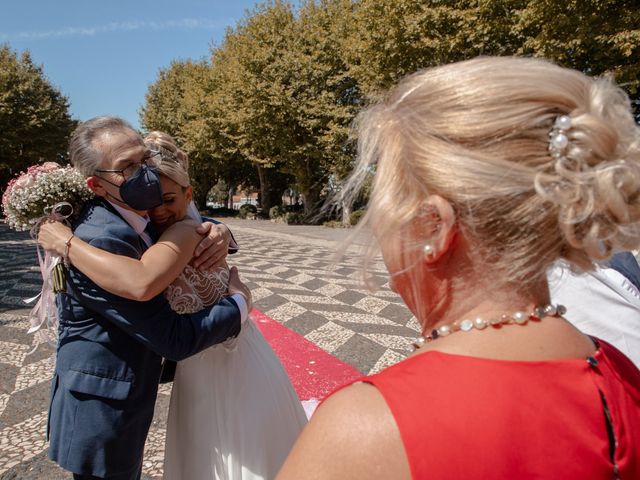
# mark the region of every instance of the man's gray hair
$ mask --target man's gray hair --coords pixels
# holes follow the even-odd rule
[[[69,146],[69,153],[70,163],[86,177],[94,175],[99,167],[103,159],[103,154],[94,145],[94,140],[104,132],[113,131],[128,131],[136,132],[130,124],[121,118],[110,116],[98,116],[84,122],[79,125],[72,134]]]

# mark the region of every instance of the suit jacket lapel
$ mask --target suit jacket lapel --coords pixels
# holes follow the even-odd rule
[[[113,207],[113,205],[102,197],[96,197],[95,203],[103,207],[112,213],[113,213],[126,222],[124,218],[117,209]]]
[[[108,201],[102,197],[96,197],[95,201],[97,205],[99,205],[118,216],[121,219],[135,231],[133,228],[115,207]],[[143,253],[149,248],[146,243],[138,233],[138,236],[141,250]],[[155,243],[157,240],[157,233],[151,224],[149,224],[155,233],[156,237],[151,235],[152,242]]]
[[[157,242],[159,238],[159,236],[158,232],[155,227],[152,223],[153,222],[149,221],[146,226],[145,231],[149,236],[151,238],[152,242],[153,243]]]

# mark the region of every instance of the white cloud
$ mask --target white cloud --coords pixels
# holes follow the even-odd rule
[[[154,31],[180,29],[184,30],[205,29],[216,29],[223,28],[230,23],[229,21],[206,19],[200,19],[187,18],[183,19],[164,21],[133,21],[113,22],[103,25],[88,27],[66,27],[54,30],[17,32],[12,34],[0,34],[0,41],[13,40],[21,40],[25,41],[77,37],[85,37],[120,31],[136,31],[141,30]]]

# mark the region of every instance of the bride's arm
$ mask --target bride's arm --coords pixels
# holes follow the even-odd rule
[[[125,298],[142,301],[149,300],[163,291],[180,274],[192,257],[196,246],[203,237],[195,231],[199,223],[191,220],[184,220],[175,224],[164,232],[159,241],[146,250],[140,260],[120,255],[113,254],[91,245],[72,235],[71,229],[65,225],[57,222],[47,223],[41,226],[38,236],[38,241],[44,248],[63,256],[65,249],[65,243],[71,238],[68,250],[68,259],[74,266],[102,288],[114,294]]]

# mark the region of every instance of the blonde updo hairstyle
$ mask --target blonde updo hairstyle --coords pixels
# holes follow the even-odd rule
[[[185,189],[190,186],[190,180],[188,172],[188,168],[189,164],[188,157],[177,145],[172,136],[163,132],[155,131],[151,131],[144,139],[145,146],[154,151],[160,151],[159,158],[152,157],[153,164],[158,169],[161,174],[166,176],[174,181]]]
[[[422,214],[423,204],[428,195],[436,193],[452,203],[458,228],[470,243],[475,261],[485,271],[499,274],[506,282],[523,283],[543,280],[547,267],[562,258],[581,268],[590,269],[595,261],[607,259],[614,251],[639,247],[640,196],[640,131],[632,116],[628,96],[608,78],[594,79],[536,58],[486,57],[420,71],[404,79],[385,100],[362,113],[357,120],[359,156],[353,173],[343,189],[347,201],[352,201],[375,170],[370,201],[361,225],[374,225],[378,239],[399,231]],[[562,169],[548,151],[549,133],[559,115],[570,115],[569,143]]]

